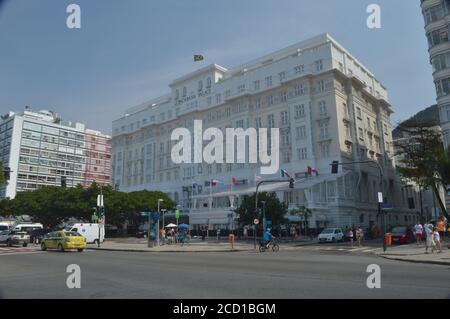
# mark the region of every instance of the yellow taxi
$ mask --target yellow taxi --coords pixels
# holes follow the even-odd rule
[[[55,231],[57,232],[52,232],[46,235],[43,239],[41,243],[41,250],[44,251],[48,249],[55,249],[62,252],[66,250],[70,250],[75,249],[79,251],[77,252],[82,252],[86,247],[86,238],[76,232],[72,231]]]

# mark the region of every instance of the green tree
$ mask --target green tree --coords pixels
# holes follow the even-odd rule
[[[253,224],[253,219],[258,218],[262,220],[263,214],[262,210],[263,206],[261,202],[265,200],[265,211],[266,219],[272,220],[273,226],[277,226],[286,222],[287,222],[285,216],[287,212],[287,207],[285,203],[280,202],[280,201],[274,192],[258,192],[259,211],[257,213],[255,210],[255,192],[250,196],[245,196],[238,209],[235,211],[240,214],[239,223],[242,225],[246,225]]]
[[[435,194],[442,213],[448,218],[447,212],[439,190],[441,185],[445,190],[450,182],[449,175],[449,153],[444,151],[441,133],[433,128],[413,122],[412,124],[399,127],[403,134],[404,138],[397,141],[395,144],[397,150],[396,155],[399,157],[397,169],[404,179],[413,181],[424,188],[430,188]]]
[[[297,205],[297,208],[289,211],[290,214],[296,216],[300,216],[304,218],[304,234],[307,235],[308,225],[308,221],[311,216],[312,216],[312,212],[309,208],[305,207],[307,206]]]

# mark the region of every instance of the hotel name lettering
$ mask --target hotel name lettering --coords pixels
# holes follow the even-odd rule
[[[175,105],[177,105],[194,100],[194,99],[207,96],[208,95],[211,93],[211,89],[209,87],[208,89],[198,92],[198,96],[197,94],[192,94],[184,97],[180,99],[176,100]]]

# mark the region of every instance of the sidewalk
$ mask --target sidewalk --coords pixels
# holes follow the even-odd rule
[[[231,244],[225,241],[210,240],[208,241],[194,240],[182,246],[181,244],[162,245],[149,248],[146,239],[128,238],[115,238],[113,239],[108,239],[98,247],[93,244],[89,244],[87,248],[93,250],[119,251],[138,252],[227,252],[250,251],[254,251],[254,241],[240,241],[234,244],[232,249]],[[315,241],[293,241],[291,242],[280,242],[280,250],[293,249],[298,246],[307,245]],[[259,245],[257,242],[257,250]]]
[[[442,246],[442,253],[431,253],[431,250],[429,248],[429,254],[425,254],[425,245],[423,244],[419,246],[416,243],[412,244],[397,246],[389,246],[384,254],[382,248],[374,253],[381,257],[388,259],[411,262],[420,263],[424,263],[444,265],[450,265],[450,250],[448,247],[449,243],[445,242]]]

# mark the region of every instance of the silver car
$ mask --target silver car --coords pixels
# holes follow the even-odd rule
[[[21,232],[9,230],[10,231],[6,231],[0,232],[0,244],[4,244],[9,247],[13,246],[14,245],[21,245],[25,248],[30,242],[30,236],[25,232]]]

